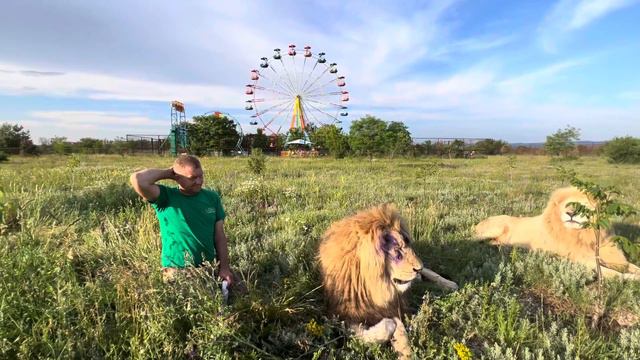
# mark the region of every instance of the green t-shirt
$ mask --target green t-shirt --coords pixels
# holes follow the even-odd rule
[[[216,253],[214,243],[215,235],[215,223],[225,218],[225,214],[220,197],[215,191],[202,189],[195,195],[190,196],[182,194],[177,188],[158,185],[160,189],[160,196],[151,204],[156,212],[160,226],[162,245],[161,263],[163,267],[169,267],[182,268],[189,265],[199,266],[203,261],[214,261]]]

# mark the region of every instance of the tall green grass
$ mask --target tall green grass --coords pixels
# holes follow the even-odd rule
[[[610,279],[605,286],[605,308],[594,308],[594,276],[584,268],[549,255],[494,247],[470,241],[472,226],[489,215],[504,214],[531,216],[541,212],[552,189],[565,185],[545,157],[518,157],[513,165],[504,157],[471,160],[385,159],[371,161],[359,159],[268,159],[265,173],[260,176],[249,173],[246,159],[203,158],[207,186],[221,193],[228,216],[225,222],[233,267],[246,279],[249,294],[224,307],[213,283],[203,274],[167,285],[161,281],[159,232],[153,211],[128,187],[128,174],[143,167],[170,167],[170,157],[85,156],[69,157],[44,156],[37,158],[13,158],[0,166],[0,220],[0,358],[184,358],[196,353],[205,358],[352,358],[391,359],[395,357],[389,347],[364,345],[348,336],[339,322],[326,316],[315,258],[319,238],[331,222],[364,208],[385,202],[394,202],[411,226],[417,252],[429,267],[462,285],[458,292],[446,293],[428,284],[416,284],[409,294],[413,311],[406,321],[416,358],[457,359],[455,346],[468,348],[474,358],[499,359],[611,358],[628,359],[640,357],[640,284]],[[640,207],[638,166],[609,164],[599,158],[586,158],[564,164],[590,180],[620,188],[626,202]],[[616,228],[633,241],[639,241],[639,218],[630,218]]]

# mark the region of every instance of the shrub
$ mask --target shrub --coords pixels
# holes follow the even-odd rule
[[[629,136],[625,137],[616,137],[604,146],[604,153],[612,163],[640,163],[640,138],[636,138]]]
[[[251,150],[251,154],[248,160],[248,166],[250,171],[255,175],[260,176],[264,171],[266,167],[266,158],[261,149],[255,148]]]
[[[8,155],[4,152],[0,151],[0,162],[8,161]]]

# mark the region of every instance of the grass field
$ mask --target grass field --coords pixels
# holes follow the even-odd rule
[[[441,359],[474,358],[497,359],[640,359],[640,283],[606,281],[602,303],[596,307],[596,283],[588,270],[549,255],[494,247],[470,241],[472,226],[487,216],[499,214],[532,215],[541,213],[552,190],[564,184],[547,157],[518,157],[512,170],[505,156],[471,160],[387,159],[306,160],[269,159],[263,180],[248,173],[246,159],[204,158],[206,186],[219,191],[227,212],[225,227],[230,241],[231,265],[245,276],[250,294],[225,307],[204,276],[163,284],[160,272],[160,238],[153,210],[128,187],[128,174],[143,167],[169,167],[171,158],[118,156],[44,156],[37,158],[14,157],[0,166],[3,214],[0,239],[0,358],[180,358],[196,352],[204,358],[350,358],[393,359],[394,355],[388,346],[366,346],[348,336],[337,321],[326,317],[314,255],[321,235],[331,222],[364,208],[384,202],[394,202],[408,222],[415,238],[415,248],[428,267],[459,283],[461,290],[449,294],[427,284],[417,284],[410,291],[413,314],[406,320],[416,358]],[[607,185],[617,185],[627,203],[640,207],[640,167],[611,165],[600,158],[584,158],[562,164],[577,171],[583,178]],[[640,242],[639,216],[615,225],[617,232]]]

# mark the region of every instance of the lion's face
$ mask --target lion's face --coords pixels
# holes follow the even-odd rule
[[[389,230],[383,234],[381,241],[381,248],[385,256],[386,268],[394,285],[399,292],[405,292],[410,286],[412,281],[418,277],[423,265],[422,261],[418,258],[410,245],[410,240],[408,234],[403,230],[398,231],[394,230]]]
[[[583,225],[588,221],[587,218],[581,215],[577,215],[574,208],[569,204],[576,202],[584,205],[593,210],[593,204],[586,195],[576,189],[575,191],[568,192],[557,201],[556,214],[561,220],[563,226],[567,229],[574,229],[576,230],[583,229]]]

